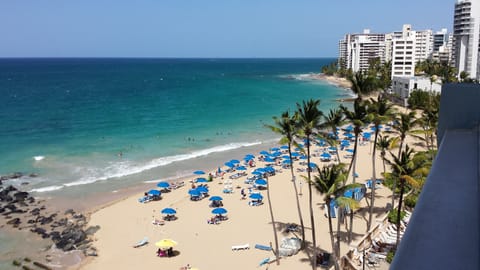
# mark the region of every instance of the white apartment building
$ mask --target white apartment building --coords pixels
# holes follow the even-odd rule
[[[392,42],[392,77],[409,77],[414,76],[416,58],[415,60],[415,51],[416,35],[415,31],[412,31],[410,25],[404,25],[402,31],[403,32],[394,32]]]
[[[480,22],[480,4],[478,0],[458,0],[455,5],[454,13],[453,36],[453,59],[455,67],[460,74],[463,71],[467,72],[471,78],[480,79],[479,54]]]
[[[412,91],[417,90],[429,91],[437,93],[440,93],[441,91],[442,84],[438,82],[433,82],[427,77],[423,77],[416,76],[412,77],[392,77],[392,92],[396,94],[400,98],[406,102]]]
[[[350,69],[355,72],[367,70],[372,59],[378,58],[382,64],[385,60],[385,34],[371,34],[369,29],[365,29],[362,34],[347,34],[339,43],[339,64],[346,69]]]

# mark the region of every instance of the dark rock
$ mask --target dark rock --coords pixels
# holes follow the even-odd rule
[[[75,213],[76,212],[72,209],[67,209],[69,210],[66,210],[64,214],[67,215],[74,215]]]
[[[96,233],[100,228],[100,226],[96,225],[98,226],[91,226],[86,229],[85,232],[88,235],[92,235]]]
[[[35,198],[33,197],[28,197],[27,201],[29,204],[33,204],[35,202]]]
[[[29,212],[31,213],[31,214],[35,216],[39,215],[40,213],[40,209],[39,208],[35,208]]]
[[[14,194],[14,196],[15,200],[20,201],[24,201],[29,195],[29,193],[27,192],[20,191],[22,192],[18,192]]]
[[[18,226],[21,222],[20,218],[16,218],[9,220],[7,223],[7,224],[15,226]]]
[[[23,176],[23,173],[19,172],[16,172],[11,175],[11,179],[15,179],[19,178]]]
[[[12,203],[10,203],[6,205],[3,207],[12,211],[17,209],[16,205]]]
[[[5,208],[1,207],[0,208],[0,213],[1,213],[5,212]]]
[[[34,224],[37,222],[35,220],[31,219],[26,222],[29,224]]]
[[[23,186],[24,185],[28,185],[30,183],[28,182],[22,182],[21,185]]]
[[[46,230],[45,229],[40,227],[37,227],[30,230],[33,232],[39,234],[45,234],[46,232]]]
[[[39,174],[35,173],[31,173],[30,172],[29,177],[34,178],[39,176]]]

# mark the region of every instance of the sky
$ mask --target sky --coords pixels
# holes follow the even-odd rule
[[[401,30],[403,24],[411,24],[414,30],[431,29],[435,31],[445,28],[452,31],[454,0],[202,0],[79,0],[75,1],[61,0],[0,0],[0,57],[200,57],[204,58],[253,57],[338,57],[338,41],[347,33],[358,33],[368,28],[373,33],[385,33]]]

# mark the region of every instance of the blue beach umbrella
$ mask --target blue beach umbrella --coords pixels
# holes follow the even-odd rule
[[[233,164],[239,164],[240,162],[240,161],[236,159],[233,159],[229,161]]]
[[[259,154],[263,155],[267,155],[271,154],[267,151],[263,150],[259,152],[261,153]]]
[[[300,155],[301,154],[297,152],[293,152],[291,155],[293,156],[291,157],[299,157]]]
[[[158,196],[162,193],[161,192],[157,190],[153,190],[153,189],[149,191],[148,190],[148,194],[154,196]]]
[[[289,155],[282,155],[281,158],[286,159],[290,159]]]
[[[244,171],[248,169],[244,166],[240,166],[235,169],[237,170]]]
[[[278,157],[282,155],[282,153],[278,151],[273,153],[269,156]]]
[[[272,150],[270,151],[280,151],[280,148],[276,147],[274,147],[270,149]]]
[[[218,196],[213,196],[208,199],[211,201],[221,201],[224,199],[222,197]]]
[[[161,210],[161,213],[167,215],[173,215],[177,213],[177,211],[175,209],[171,208],[163,208],[165,209]]]
[[[205,174],[205,172],[201,170],[196,170],[198,171],[194,171],[193,174],[197,175],[201,175]]]
[[[275,160],[270,157],[267,157],[263,160],[266,162],[275,162]]]
[[[195,197],[195,196],[199,196],[201,195],[200,191],[199,191],[196,189],[190,189],[188,192],[188,194]]]
[[[249,198],[251,199],[258,200],[262,200],[263,198],[263,196],[259,193],[253,193],[251,194],[250,194]]]
[[[229,162],[225,162],[224,165],[226,165],[226,166],[231,168],[235,167],[235,164],[230,162],[229,160]]]
[[[267,185],[267,181],[263,179],[257,179],[255,182],[256,185],[265,186]]]
[[[218,207],[220,208],[216,208],[211,211],[212,214],[221,215],[226,214],[228,211],[224,208]]]
[[[198,183],[206,183],[209,181],[205,178],[197,178],[196,181]]]
[[[246,155],[245,156],[245,157],[254,158],[256,157],[252,154],[248,154]]]
[[[311,168],[316,168],[317,166],[315,163],[311,162],[309,164],[310,169]]]
[[[288,149],[288,145],[283,145],[279,148],[286,150]]]
[[[272,167],[266,167],[265,166],[264,171],[272,173],[276,172],[274,171],[276,170]]]
[[[307,157],[306,155],[302,155],[301,157],[300,155],[300,159],[304,160],[308,158]]]
[[[289,159],[285,159],[287,160],[283,160],[282,163],[283,164],[292,164],[292,161]]]
[[[203,186],[200,186],[196,188],[197,191],[201,193],[208,193],[209,191],[207,187]]]
[[[319,156],[322,158],[328,159],[331,158],[331,154],[324,152]]]
[[[347,152],[352,153],[355,151],[352,149],[346,149]]]
[[[157,187],[164,188],[169,188],[170,186],[170,184],[168,182],[164,181],[157,183]]]
[[[254,175],[263,175],[264,173],[265,172],[257,171],[258,170],[254,171],[251,173]]]

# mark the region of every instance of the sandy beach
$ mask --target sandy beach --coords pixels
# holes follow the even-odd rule
[[[233,180],[234,194],[223,194],[223,182],[228,181],[228,173],[223,180],[216,178],[208,184],[211,196],[218,195],[223,197],[224,208],[228,210],[228,219],[217,225],[208,224],[207,220],[213,216],[207,197],[199,201],[191,201],[188,192],[190,185],[189,181],[196,177],[192,174],[191,178],[185,180],[186,185],[170,192],[162,194],[162,199],[144,204],[137,201],[143,193],[128,197],[117,202],[106,206],[91,214],[89,225],[94,226],[98,225],[102,228],[95,234],[93,245],[97,248],[99,256],[86,261],[80,269],[134,269],[140,267],[148,269],[179,269],[187,264],[198,269],[258,269],[260,261],[273,256],[272,252],[254,248],[256,244],[266,245],[275,244],[265,191],[261,191],[265,198],[262,206],[248,206],[248,199],[242,201],[240,192],[241,188],[247,189],[250,185],[244,183],[246,176]],[[301,236],[298,234],[285,232],[286,225],[290,223],[299,223],[290,171],[284,170],[269,178],[271,199],[279,238]],[[328,220],[324,213],[322,196],[314,190],[313,194],[318,251],[332,252],[328,229]],[[359,176],[356,182],[363,183],[372,176],[371,159],[372,143],[367,143],[358,147],[357,172]],[[293,256],[282,258],[279,266],[274,263],[260,267],[264,269],[311,269],[310,260],[305,250]],[[296,174],[303,216],[305,224],[307,246],[311,248],[311,234],[308,207],[308,192],[306,182],[300,182],[302,172]],[[362,207],[355,215],[352,246],[366,233],[366,223],[368,219],[368,209],[365,198],[360,202]],[[384,186],[376,191],[376,207],[374,220],[385,216],[387,203],[391,200],[391,191]],[[174,240],[179,244],[174,248],[176,252],[174,257],[157,257],[155,242],[165,238]],[[178,220],[166,221],[164,225],[153,225],[151,220],[163,218],[160,212],[165,207],[176,208]],[[342,225],[342,241],[341,251],[344,255],[350,246],[346,243],[346,228]],[[314,146],[313,151],[317,156],[311,160],[320,166],[327,164],[319,160],[320,146]],[[149,244],[138,248],[133,248],[134,244],[143,239],[148,236]],[[232,251],[232,246],[249,244],[249,250]],[[382,170],[381,159],[377,155],[377,178]],[[341,151],[341,159],[344,163],[351,160],[343,158],[348,152]],[[294,167],[298,169],[300,161],[294,161]],[[262,162],[257,162],[257,167],[263,167]],[[231,157],[239,160],[243,157]],[[337,222],[334,218],[334,229]],[[249,176],[252,169],[248,168]],[[150,188],[156,188],[153,183]]]

